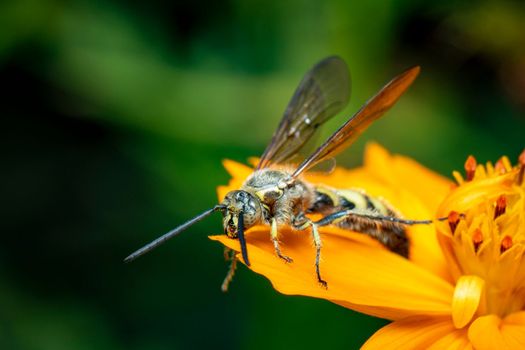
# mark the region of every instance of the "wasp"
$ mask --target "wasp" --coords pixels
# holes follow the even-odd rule
[[[295,167],[282,167],[297,155],[321,125],[344,109],[350,98],[350,75],[346,64],[341,58],[334,56],[322,60],[309,70],[301,81],[287,107],[275,133],[253,172],[239,189],[229,192],[221,202],[131,254],[124,261],[129,262],[148,252],[214,212],[222,212],[224,232],[228,237],[239,240],[242,258],[246,266],[250,264],[245,235],[245,231],[254,225],[265,224],[270,226],[270,235],[277,257],[288,263],[292,263],[292,258],[284,254],[279,243],[279,228],[285,225],[299,231],[310,232],[316,250],[315,269],[317,280],[322,286],[327,287],[327,283],[322,277],[320,265],[322,248],[322,240],[318,227],[332,225],[371,236],[391,251],[405,257],[409,255],[409,241],[405,229],[405,225],[428,224],[433,220],[404,220],[384,200],[367,195],[363,190],[339,189],[309,183],[300,176],[316,165],[337,155],[351,144],[376,120],[386,113],[405,92],[419,74],[420,68],[416,66],[407,70],[394,78],[389,82],[311,154]],[[237,260],[235,252],[230,252],[231,266],[221,288],[225,291],[233,277]],[[314,222],[307,214],[321,214],[322,218]]]

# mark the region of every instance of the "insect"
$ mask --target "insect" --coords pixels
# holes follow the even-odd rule
[[[409,241],[405,232],[405,225],[430,224],[432,220],[403,220],[386,202],[357,190],[337,189],[311,184],[301,178],[301,174],[318,164],[337,155],[355,141],[364,130],[393,106],[419,74],[420,68],[416,66],[397,76],[388,83],[317,149],[292,170],[284,170],[280,165],[291,161],[311,138],[318,127],[338,113],[347,105],[350,94],[349,70],[341,58],[333,56],[320,61],[304,76],[287,107],[278,127],[254,171],[247,179],[240,189],[229,192],[221,203],[209,209],[129,255],[124,261],[129,262],[148,252],[214,212],[222,212],[224,232],[228,237],[239,240],[242,258],[246,265],[250,264],[244,231],[255,225],[264,224],[270,225],[270,236],[277,256],[290,264],[293,259],[284,254],[279,243],[279,228],[286,225],[296,230],[311,233],[316,252],[315,269],[317,280],[322,286],[327,287],[327,283],[322,277],[320,265],[322,244],[319,227],[332,224],[350,230],[369,235],[380,242],[391,251],[405,257],[409,255]],[[222,286],[223,291],[227,289],[235,271],[237,258],[234,252],[229,252],[231,261],[230,268]],[[323,214],[320,220],[314,221],[306,215],[314,213]]]

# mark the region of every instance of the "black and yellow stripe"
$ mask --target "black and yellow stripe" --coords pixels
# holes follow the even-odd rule
[[[409,242],[405,230],[404,225],[398,222],[385,220],[374,220],[374,218],[387,217],[397,218],[398,216],[383,200],[370,196],[364,192],[359,190],[349,190],[332,189],[328,187],[320,186],[315,188],[315,199],[308,211],[310,213],[319,213],[326,216],[317,223],[321,226],[328,225],[336,225],[342,228],[361,233],[366,234],[379,241],[390,250],[404,257],[408,257],[409,249]]]

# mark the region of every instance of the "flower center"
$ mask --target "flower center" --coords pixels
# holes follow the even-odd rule
[[[517,167],[513,167],[505,156],[493,166],[489,162],[486,166],[478,165],[473,157],[469,157],[465,165],[466,180],[458,172],[454,174],[459,184],[441,205],[438,215],[448,217],[448,222],[438,223],[438,237],[456,283],[465,291],[474,290],[479,294],[476,299],[477,314],[496,314],[502,317],[525,308],[525,188],[523,177],[525,166],[525,150]],[[460,298],[464,293],[460,291],[455,292]],[[474,275],[475,279],[465,278]]]

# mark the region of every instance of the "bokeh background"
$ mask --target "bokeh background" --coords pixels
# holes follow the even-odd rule
[[[220,163],[225,158],[243,161],[262,152],[303,73],[323,57],[337,53],[347,61],[352,73],[353,91],[350,106],[324,129],[327,136],[390,78],[410,66],[420,64],[423,73],[387,117],[376,123],[339,161],[340,166],[358,166],[365,142],[375,139],[394,152],[406,154],[444,174],[462,167],[467,154],[474,153],[480,161],[495,160],[504,153],[515,159],[525,145],[525,6],[522,2],[496,1],[329,1],[321,2],[283,1],[169,1],[129,2],[122,0],[3,0],[0,4],[0,116],[2,207],[0,257],[0,348],[29,350],[94,349],[181,349],[356,348],[386,322],[349,311],[326,301],[279,295],[264,278],[240,268],[228,295],[219,289],[227,267],[220,246],[205,237],[222,230],[217,216],[190,228],[186,233],[132,264],[124,265],[121,258],[152,239],[217,202],[215,187],[229,180]]]

